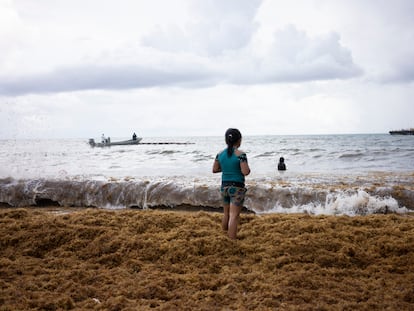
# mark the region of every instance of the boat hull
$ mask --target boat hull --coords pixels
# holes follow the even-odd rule
[[[115,146],[135,145],[139,144],[142,139],[143,138],[138,137],[138,138],[134,140],[133,139],[122,141],[101,143],[97,143],[93,140],[95,139],[89,139],[89,145],[92,147],[106,147]]]
[[[412,130],[398,130],[390,131],[388,132],[392,135],[414,135],[414,129],[410,129]]]

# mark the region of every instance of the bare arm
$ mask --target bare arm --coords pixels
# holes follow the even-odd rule
[[[250,170],[249,166],[247,162],[241,162],[240,165],[241,171],[244,176],[246,176],[250,174]]]
[[[214,161],[214,162],[212,170],[213,173],[218,173],[222,171],[221,168],[219,161],[218,162],[217,157]]]
[[[246,154],[243,152],[237,149],[236,154],[240,159],[240,168],[243,175],[246,176],[250,174],[250,168],[248,164]]]

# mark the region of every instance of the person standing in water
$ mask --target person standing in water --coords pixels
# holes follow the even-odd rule
[[[222,221],[222,226],[223,230],[227,231],[229,238],[236,239],[237,235],[237,229],[240,213],[243,206],[246,191],[245,184],[245,176],[249,175],[250,171],[247,159],[246,153],[238,149],[241,146],[242,136],[239,130],[234,128],[229,128],[225,134],[225,141],[228,147],[216,155],[212,169],[213,173],[222,173],[221,193],[223,201],[223,209],[224,213]]]
[[[286,166],[284,162],[284,157],[280,157],[278,165],[278,170],[280,171],[284,171],[286,170]]]

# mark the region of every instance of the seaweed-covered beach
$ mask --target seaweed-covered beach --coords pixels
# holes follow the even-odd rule
[[[411,215],[322,216],[274,214],[266,215],[242,214],[237,241],[229,240],[220,228],[221,213],[201,211],[196,212],[158,210],[121,210],[42,208],[1,208],[0,213],[0,310],[215,310],[414,310],[414,219]]]

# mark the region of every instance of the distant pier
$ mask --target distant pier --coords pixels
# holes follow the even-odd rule
[[[191,145],[195,143],[187,142],[140,142],[139,145]]]
[[[118,141],[112,142],[108,136],[103,142],[98,142],[97,144],[93,138],[89,139],[89,145],[92,147],[108,147],[122,145],[122,146],[131,145],[191,145],[195,143],[189,142],[141,142],[143,138],[129,139],[131,140]]]

